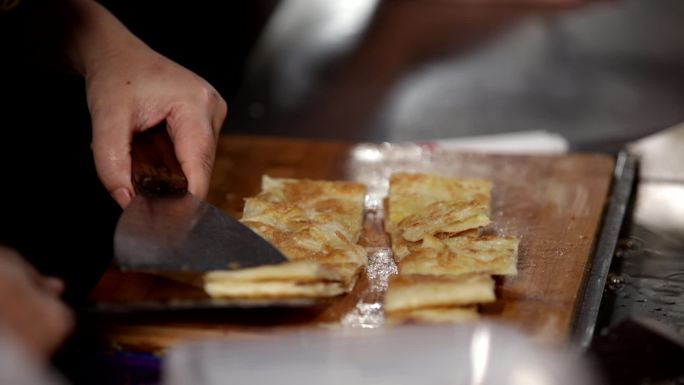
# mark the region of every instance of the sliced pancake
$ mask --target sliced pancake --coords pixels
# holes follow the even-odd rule
[[[204,289],[211,297],[218,298],[316,298],[337,296],[346,292],[346,288],[340,282],[326,282],[322,281],[318,282],[258,281],[254,282],[246,281],[213,281],[205,283]]]
[[[441,201],[431,203],[425,206],[418,212],[404,217],[396,226],[397,231],[406,241],[418,241],[427,236],[439,233],[459,233],[467,230],[474,229],[488,225],[491,222],[488,216],[489,210],[489,203],[483,201],[471,200],[469,201],[461,201],[447,202]]]
[[[476,306],[468,307],[441,307],[413,309],[402,311],[398,311],[387,313],[387,320],[388,324],[422,323],[435,324],[472,322],[479,320],[479,315]]]
[[[280,265],[264,266],[233,271],[219,271],[207,273],[204,282],[205,289],[211,296],[226,297],[324,297],[337,295],[351,290],[361,269],[367,262],[366,250],[357,243],[362,229],[363,209],[366,187],[358,183],[342,181],[323,181],[271,178],[265,175],[262,180],[262,192],[246,201],[241,221],[279,249],[291,261]]]
[[[398,261],[399,270],[401,274],[424,274],[455,275],[471,273],[486,273],[496,275],[517,275],[517,261],[519,240],[514,237],[480,236],[459,236],[442,239],[427,235],[422,242],[404,243],[396,247],[395,253],[400,253],[401,257]]]
[[[243,269],[228,271],[213,271],[204,275],[204,280],[205,284],[211,283],[232,282],[296,282],[300,283],[325,282],[338,282],[346,287],[353,283],[355,277],[358,273],[360,266],[356,264],[349,263],[343,264],[324,264],[313,261],[301,260],[303,261],[294,261],[277,265],[269,265]]]
[[[304,225],[316,225],[334,223],[338,225],[337,231],[341,231],[353,244],[358,241],[362,228],[364,202],[366,191],[366,186],[362,184],[348,181],[322,181],[303,179],[274,178],[264,175],[262,179],[262,192],[255,197],[246,200],[243,212],[243,221],[258,222],[288,230],[295,230]]]
[[[400,274],[391,277],[385,299],[384,308],[386,313],[419,309],[449,306],[465,306],[495,301],[494,284],[492,277],[486,274],[473,274],[456,276],[406,275]]]
[[[410,241],[420,240],[424,234],[447,233],[454,233],[489,224],[488,214],[491,197],[491,181],[479,179],[463,179],[422,174],[396,173],[391,176],[389,197],[387,201],[389,214],[386,219],[386,228],[388,232],[400,234]]]
[[[322,223],[285,223],[274,226],[260,222],[249,220],[241,221],[275,246],[292,261],[301,260],[309,260],[324,263],[354,263],[365,266],[367,259],[365,248],[353,242],[340,230],[341,226],[336,222]]]

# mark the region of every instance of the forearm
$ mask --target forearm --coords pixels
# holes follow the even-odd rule
[[[110,59],[114,55],[121,55],[132,50],[149,49],[146,45],[134,35],[106,9],[94,1],[90,0],[64,0],[69,7],[74,19],[69,32],[69,39],[66,45],[68,59],[72,67],[86,78],[90,70],[96,67],[99,62]]]

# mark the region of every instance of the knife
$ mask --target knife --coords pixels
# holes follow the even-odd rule
[[[167,131],[166,122],[162,123],[134,136],[131,149],[132,167],[132,182],[137,194],[123,212],[117,224],[114,240],[115,263],[123,270],[132,271],[170,273],[195,273],[213,270],[231,270],[286,262],[287,258],[278,250],[248,227],[215,207],[193,196],[187,189],[188,182],[176,157],[173,144]]]

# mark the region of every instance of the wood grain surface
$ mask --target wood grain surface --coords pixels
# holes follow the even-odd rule
[[[386,287],[386,277],[393,269],[391,258],[387,253],[388,240],[382,229],[382,200],[387,188],[389,174],[400,170],[432,173],[437,175],[491,178],[494,183],[492,206],[493,231],[519,237],[521,241],[517,276],[497,280],[498,301],[481,309],[485,317],[511,324],[524,330],[540,340],[561,343],[569,337],[577,301],[593,250],[609,190],[614,166],[613,158],[604,155],[574,154],[555,156],[532,156],[467,154],[444,150],[434,145],[360,144],[242,136],[225,136],[220,139],[208,201],[238,218],[242,210],[244,198],[258,193],[262,174],[283,177],[360,181],[370,186],[363,241],[371,257],[368,274],[364,273],[353,292],[346,296],[309,308],[285,308],[205,312],[164,313],[148,316],[130,314],[108,317],[102,322],[102,335],[109,341],[132,350],[156,351],[182,341],[206,338],[258,336],[291,327],[330,327],[383,326],[380,304]],[[188,295],[202,297],[193,287],[157,277],[133,276],[110,270],[92,294],[93,301],[127,301]]]

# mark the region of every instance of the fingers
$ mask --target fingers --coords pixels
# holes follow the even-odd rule
[[[215,155],[216,143],[216,135],[209,116],[194,108],[187,108],[175,111],[168,117],[169,134],[173,142],[178,160],[188,180],[188,187],[190,192],[201,199],[205,198],[208,192],[210,179]]]
[[[42,277],[41,286],[46,292],[56,297],[60,296],[64,293],[65,287],[64,282],[60,279],[55,277],[51,277]]]
[[[207,194],[216,145],[216,139],[227,110],[225,103],[213,87],[193,73],[157,54],[137,55],[133,63],[124,63],[124,70],[118,66],[96,72],[87,78],[88,98],[93,128],[93,150],[98,177],[119,205],[125,208],[130,202],[135,194],[131,180],[131,141],[135,133],[153,126],[166,118],[177,157],[187,178],[189,191],[203,199]]]
[[[34,286],[25,288],[22,298],[24,304],[15,304],[13,312],[17,313],[12,316],[15,325],[15,329],[31,352],[40,359],[48,359],[57,349],[73,330],[75,322],[73,314],[69,308],[56,297],[48,294]]]
[[[228,109],[227,104],[224,99],[219,96],[221,95],[216,94],[218,101],[213,115],[212,124],[214,130],[217,137],[220,133],[222,127],[227,115]]]
[[[61,301],[57,298],[43,295],[41,298],[40,309],[37,311],[41,316],[44,323],[42,332],[37,335],[37,350],[38,354],[49,356],[56,351],[62,343],[71,333],[75,324],[74,316],[70,309]]]
[[[58,297],[63,293],[65,288],[62,280],[55,277],[46,276],[37,271],[36,268],[25,260],[13,249],[2,246],[0,246],[0,261],[5,269],[10,267],[19,271],[17,273],[27,278],[37,287],[44,291],[46,293]]]
[[[2,258],[3,268],[11,268],[17,270],[21,276],[29,279],[34,284],[38,286],[42,286],[44,278],[35,268],[35,267],[22,258],[15,250],[2,246],[4,247],[0,247],[0,255]]]
[[[131,169],[130,144],[132,137],[132,115],[124,109],[106,113],[92,112],[93,138],[93,151],[95,164],[98,175],[105,187],[121,207],[125,208],[134,196],[134,192],[131,181]]]
[[[205,198],[208,192],[215,155],[217,140],[222,125],[227,113],[227,107],[225,101],[209,86],[200,99],[204,102],[198,106],[187,106],[173,110],[167,119],[170,136],[174,143],[176,155],[187,178],[190,192],[201,199]]]
[[[190,105],[182,105],[172,109],[167,118],[170,136],[174,143],[177,158],[188,180],[190,192],[202,199],[207,196],[216,147],[216,140],[227,111],[226,103],[215,92],[208,97],[209,101],[202,106]],[[98,175],[105,187],[121,207],[125,208],[130,202],[134,194],[131,178],[131,168],[130,145],[135,128],[132,114],[122,109],[113,113],[101,114],[93,113],[93,151]]]
[[[72,330],[74,322],[73,316],[69,310],[58,298],[58,294],[63,288],[62,282],[54,278],[47,278],[41,275],[20,257],[15,251],[0,247],[0,322],[14,332],[23,342],[26,347],[38,358],[45,359],[56,349]]]

